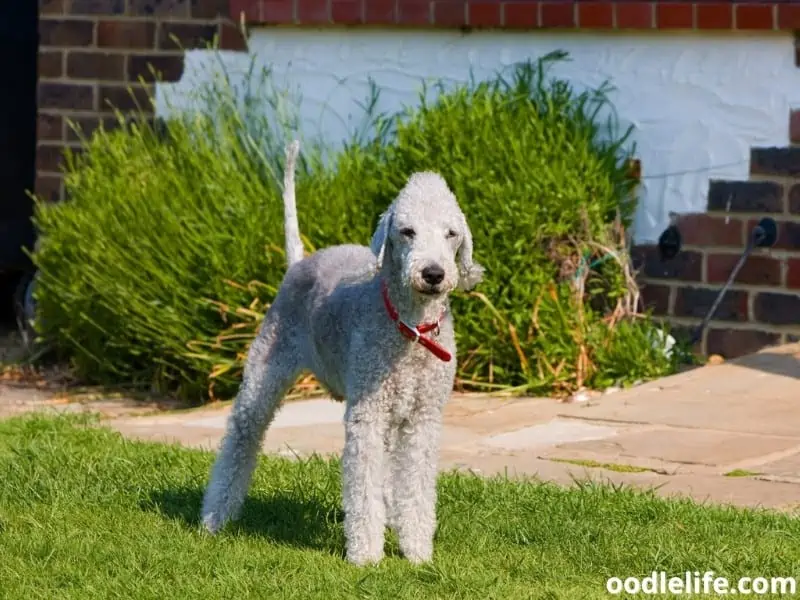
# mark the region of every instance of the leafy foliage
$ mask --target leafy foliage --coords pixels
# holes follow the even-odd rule
[[[308,249],[344,242],[367,243],[376,219],[414,170],[439,170],[457,194],[475,237],[477,259],[487,267],[487,278],[474,293],[453,299],[460,356],[460,384],[472,388],[512,388],[518,392],[567,393],[584,386],[601,387],[670,373],[677,363],[654,341],[655,323],[637,312],[637,292],[630,273],[625,234],[635,209],[634,186],[626,167],[627,132],[620,134],[608,114],[607,88],[577,92],[565,81],[548,78],[548,66],[566,56],[557,52],[484,82],[422,90],[419,105],[396,115],[371,115],[373,136],[355,138],[336,154],[307,144],[297,186],[299,214]],[[279,185],[285,132],[297,125],[285,102],[271,102],[272,111],[260,110],[224,88],[208,96],[210,112],[171,120],[166,137],[144,124],[95,134],[82,155],[67,162],[67,188],[72,201],[56,207],[40,206],[36,216],[44,241],[35,259],[42,273],[38,329],[64,355],[70,357],[82,376],[95,382],[153,385],[199,399],[206,394],[209,371],[216,394],[229,395],[236,389],[247,347],[283,276],[282,213]]]

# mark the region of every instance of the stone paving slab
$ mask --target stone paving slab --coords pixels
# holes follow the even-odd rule
[[[590,468],[579,465],[554,462],[535,458],[523,454],[501,455],[495,454],[470,456],[467,462],[463,462],[443,451],[441,465],[444,470],[454,469],[473,472],[486,476],[532,477],[538,480],[547,481],[566,486],[574,485],[576,481],[590,481],[600,483],[622,484],[652,491],[662,497],[690,497],[696,501],[717,504],[728,504],[745,507],[774,509],[800,513],[800,484],[796,482],[768,479],[761,477],[724,477],[717,475],[686,474],[664,475],[650,471],[635,473],[623,473],[600,468]]]
[[[557,418],[535,425],[491,435],[483,439],[480,445],[509,451],[520,450],[533,451],[557,445],[558,447],[576,445],[583,443],[592,443],[596,440],[604,440],[608,438],[616,438],[619,429],[605,424],[598,424]]]
[[[772,480],[800,484],[800,452],[789,454],[770,462],[760,464],[754,467],[762,479]]]
[[[768,350],[720,365],[701,368],[655,381],[583,404],[564,405],[560,414],[583,419],[655,424],[686,428],[753,433],[800,438],[800,360],[795,356],[800,350],[800,345],[792,344],[782,347]]]
[[[132,415],[144,415],[175,406],[175,402],[163,401],[146,401],[127,398],[106,398],[91,394],[71,397],[61,393],[17,385],[0,384],[0,419],[7,418],[31,412],[60,413],[98,413],[104,418],[113,418]]]
[[[694,429],[679,429],[671,428],[653,429],[642,427],[637,430],[609,439],[557,444],[557,450],[566,450],[575,453],[588,452],[594,455],[605,456],[606,460],[613,461],[617,459],[641,457],[649,459],[658,459],[668,463],[721,467],[792,450],[800,451],[800,439]]]

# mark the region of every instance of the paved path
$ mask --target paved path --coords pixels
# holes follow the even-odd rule
[[[584,478],[621,482],[643,487],[658,487],[658,494],[686,494],[700,500],[796,510],[800,503],[800,345],[788,345],[720,365],[705,367],[619,392],[598,396],[582,403],[563,404],[550,399],[506,399],[455,395],[446,410],[441,459],[442,469],[468,469],[485,474],[526,474],[565,484]],[[287,403],[276,418],[264,443],[264,451],[290,456],[340,452],[343,442],[342,405],[328,399]],[[134,408],[117,407],[106,423],[128,436],[141,439],[174,442],[196,447],[216,448],[222,435],[229,407],[163,413]],[[0,414],[5,393],[0,388]],[[93,409],[95,403],[77,409]]]

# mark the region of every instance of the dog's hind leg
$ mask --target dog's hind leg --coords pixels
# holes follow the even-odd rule
[[[205,494],[202,510],[202,521],[205,528],[213,534],[223,527],[227,521],[238,517],[248,491],[252,474],[256,465],[264,432],[272,421],[281,400],[301,370],[301,359],[289,341],[279,339],[274,325],[266,323],[261,333],[252,343],[245,368],[242,382],[227,424],[227,430],[211,474],[210,482]]]

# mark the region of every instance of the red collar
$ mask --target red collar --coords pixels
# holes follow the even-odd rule
[[[409,325],[399,318],[399,313],[391,301],[389,296],[388,287],[384,279],[382,282],[382,293],[385,307],[389,316],[397,325],[398,329],[402,335],[415,343],[419,343],[442,361],[448,362],[452,359],[452,355],[445,348],[435,341],[423,334],[436,330],[438,334],[439,327],[444,316],[444,312],[436,322],[426,323],[422,323],[414,327]]]

